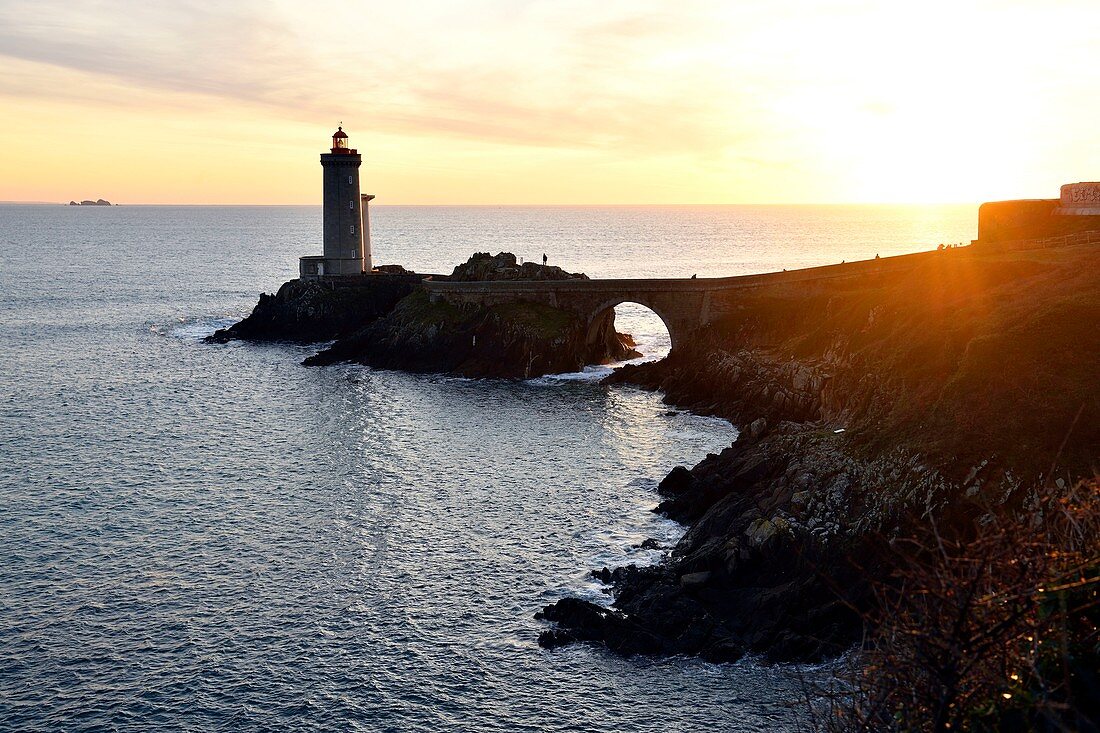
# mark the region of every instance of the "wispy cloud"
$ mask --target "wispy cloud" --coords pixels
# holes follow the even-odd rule
[[[283,116],[300,119],[329,116],[338,108],[367,119],[373,128],[406,135],[436,134],[512,145],[625,148],[636,152],[715,151],[729,143],[729,118],[714,119],[714,96],[725,92],[697,70],[661,70],[648,65],[654,56],[682,44],[693,29],[664,3],[624,5],[593,13],[584,5],[549,7],[538,3],[512,9],[507,19],[499,11],[444,29],[435,24],[446,22],[451,12],[440,6],[427,7],[417,48],[408,48],[408,39],[387,38],[378,28],[383,18],[334,3],[329,17],[345,17],[345,24],[295,25],[296,15],[274,12],[267,3],[245,2],[221,6],[189,1],[166,6],[115,1],[77,4],[48,0],[32,3],[0,2],[0,55],[79,73],[80,82],[50,85],[49,94],[87,99],[87,78],[99,78],[154,95],[189,94],[270,107]],[[9,74],[0,84],[0,91],[14,95],[42,95],[42,86]],[[525,26],[526,39],[508,35],[515,25]],[[500,10],[506,3],[486,3],[486,12]],[[539,47],[540,56],[529,55],[530,44]]]
[[[245,3],[236,6],[213,8],[207,3],[184,0],[167,5],[112,1],[92,3],[73,3],[54,0],[36,0],[32,3],[0,2],[0,53],[6,56],[108,77],[146,88],[170,92],[200,93],[246,100],[264,100],[287,88],[282,72],[299,67],[308,51],[294,45],[294,37],[283,24],[266,19],[259,4]]]
[[[0,115],[25,131],[20,115],[71,112],[99,125],[83,143],[88,152],[106,145],[119,121],[169,120],[197,151],[252,141],[267,154],[306,126],[344,121],[401,161],[415,154],[426,166],[490,166],[519,177],[566,159],[640,178],[657,177],[694,195],[704,187],[722,197],[878,197],[884,178],[902,182],[885,195],[895,200],[940,187],[943,171],[963,166],[991,185],[1018,186],[1027,167],[1046,170],[1038,195],[1064,177],[1091,177],[1100,160],[1092,142],[1100,68],[1094,62],[1100,19],[1094,0],[934,0],[908,5],[870,0],[483,0],[413,0],[400,4],[378,0],[329,0],[312,8],[293,0],[175,0],[170,4],[117,0],[0,0]],[[7,132],[17,146],[28,137]]]

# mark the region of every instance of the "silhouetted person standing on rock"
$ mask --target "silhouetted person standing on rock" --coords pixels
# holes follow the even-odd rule
[[[547,264],[548,258],[546,254],[544,252],[542,259],[544,268]]]

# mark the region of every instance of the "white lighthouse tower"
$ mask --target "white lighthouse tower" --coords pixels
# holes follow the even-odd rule
[[[320,160],[323,170],[323,256],[300,257],[300,278],[356,276],[371,272],[372,267],[370,245],[368,204],[375,196],[360,194],[359,171],[362,160],[358,150],[348,147],[348,137],[341,127],[333,134],[330,151],[321,155]]]

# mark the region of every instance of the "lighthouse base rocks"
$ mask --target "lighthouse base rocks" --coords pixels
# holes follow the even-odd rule
[[[301,279],[286,282],[275,295],[262,295],[252,314],[240,322],[209,337],[209,341],[248,340],[283,340],[333,343],[304,362],[310,366],[349,360],[374,367],[420,372],[437,372],[473,377],[529,378],[555,373],[581,371],[586,365],[618,362],[639,356],[629,335],[617,333],[612,311],[592,327],[570,312],[535,303],[516,303],[485,307],[463,307],[431,302],[421,284],[424,277],[397,266],[383,266],[367,276]],[[434,279],[477,280],[500,279],[569,279],[586,277],[551,266],[518,265],[514,255],[478,253],[447,276],[433,275]]]

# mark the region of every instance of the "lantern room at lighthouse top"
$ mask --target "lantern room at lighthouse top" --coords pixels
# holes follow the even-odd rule
[[[342,130],[342,126],[339,126],[337,131],[333,134],[331,152],[333,154],[341,154],[352,155],[357,154],[357,150],[348,148],[348,135]]]

